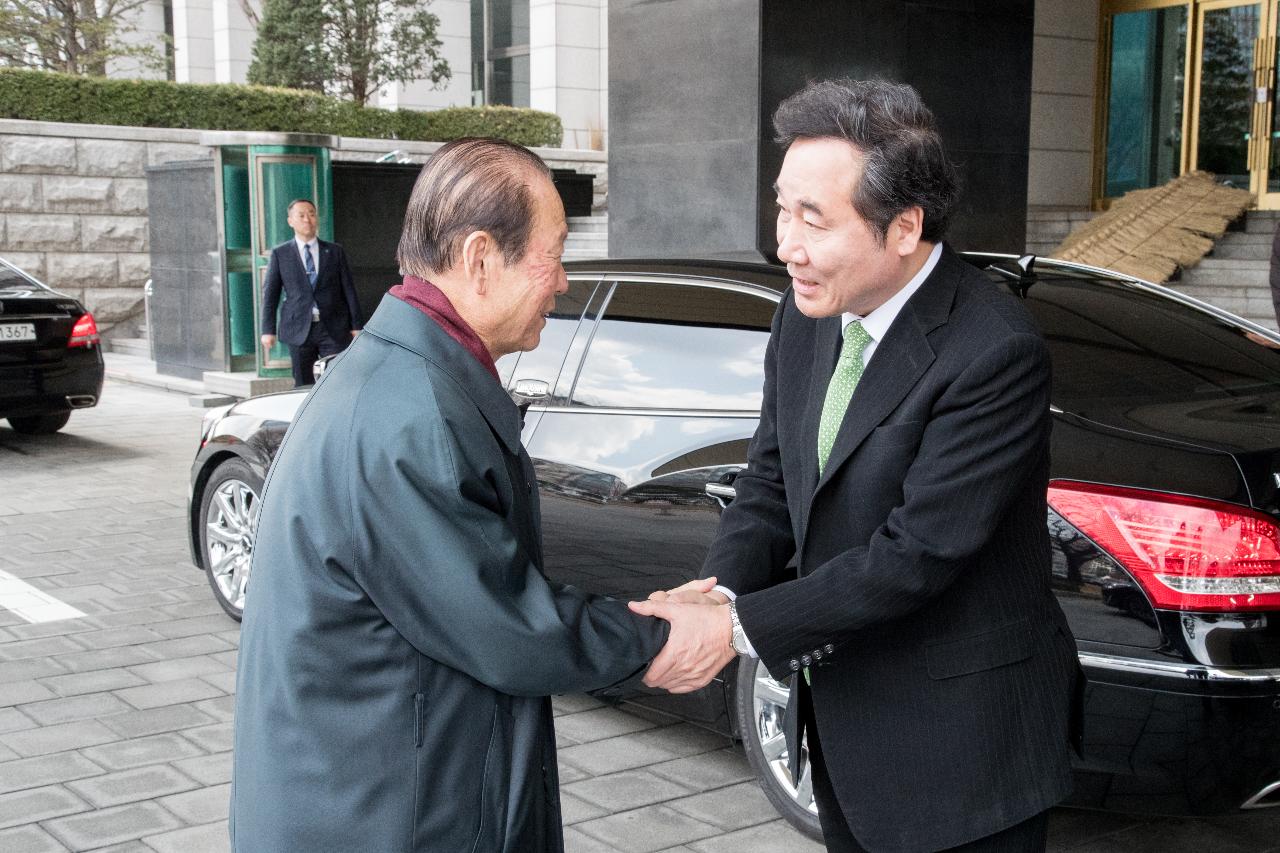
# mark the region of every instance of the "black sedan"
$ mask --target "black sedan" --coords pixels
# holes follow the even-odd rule
[[[72,410],[96,405],[101,395],[104,371],[98,331],[93,316],[76,300],[51,289],[0,258],[0,418],[6,418],[15,431],[26,434],[52,434],[67,424]]]
[[[1275,334],[1167,289],[1100,270],[1060,262],[974,254],[967,258],[1026,302],[1049,343],[1054,366],[1052,471],[1047,526],[1053,545],[1053,584],[1073,629],[1087,677],[1085,737],[1072,804],[1120,811],[1194,815],[1280,806],[1280,340]],[[771,316],[789,281],[779,267],[709,261],[595,261],[566,264],[570,282],[534,351],[501,359],[500,377],[517,400],[528,404],[523,439],[539,473],[547,572],[553,579],[626,599],[683,583],[697,574],[757,423],[763,363]],[[225,610],[238,618],[246,587],[260,492],[265,473],[304,394],[292,392],[251,399],[207,415],[192,470],[190,533],[192,552]],[[812,834],[817,826],[804,756],[793,779],[782,727],[789,691],[753,660],[742,658],[701,691],[681,696],[648,693],[624,698],[740,738],[771,800],[789,820]]]

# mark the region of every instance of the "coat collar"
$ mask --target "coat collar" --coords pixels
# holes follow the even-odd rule
[[[454,340],[434,321],[420,310],[393,296],[385,296],[365,327],[365,332],[414,352],[447,373],[472,400],[511,454],[520,455],[520,420],[518,408],[499,383],[467,350]]]
[[[836,438],[822,476],[818,476],[816,452],[818,427],[827,387],[839,352],[842,322],[839,316],[817,321],[813,365],[803,433],[807,450],[804,472],[806,485],[818,491],[857,449],[870,432],[892,412],[936,358],[927,336],[946,322],[954,301],[957,280],[963,273],[963,261],[945,245],[936,267],[900,312],[876,350],[854,393]]]

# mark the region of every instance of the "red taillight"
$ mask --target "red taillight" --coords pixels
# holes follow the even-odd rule
[[[1162,493],[1055,480],[1048,489],[1048,500],[1053,509],[1121,563],[1141,585],[1157,608],[1191,611],[1250,611],[1280,609],[1280,528],[1270,516],[1235,505]]]
[[[99,336],[94,317],[89,313],[84,313],[77,321],[72,330],[68,344],[68,348],[93,346],[99,343]]]

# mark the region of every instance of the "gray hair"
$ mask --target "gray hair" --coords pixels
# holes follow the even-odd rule
[[[913,86],[881,80],[856,81],[844,79],[812,82],[782,102],[773,116],[777,142],[786,147],[799,138],[838,138],[850,143],[865,157],[862,175],[852,199],[854,209],[868,222],[882,247],[890,225],[900,213],[917,205],[924,211],[921,240],[937,243],[943,237],[959,195],[958,174],[946,154],[933,117]]]
[[[535,212],[532,189],[539,176],[551,181],[552,173],[540,157],[523,147],[503,140],[486,138],[461,138],[441,146],[424,166],[415,183],[406,212],[396,258],[402,272],[424,278],[450,269],[459,261],[463,241],[473,231],[485,231],[492,237],[507,263],[516,263],[526,254]]]

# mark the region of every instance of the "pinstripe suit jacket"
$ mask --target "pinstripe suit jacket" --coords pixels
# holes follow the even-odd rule
[[[737,609],[745,632],[772,673],[784,678],[811,661],[812,697],[824,756],[847,821],[861,843],[873,850],[939,850],[990,835],[1060,802],[1070,790],[1068,723],[1076,664],[1074,640],[1050,589],[1050,553],[1046,527],[1050,373],[1047,349],[1024,306],[946,248],[933,272],[904,307],[872,357],[850,403],[824,472],[819,478],[815,448],[820,410],[840,346],[840,318],[807,319],[788,293],[775,315],[768,347],[761,419],[749,451],[749,466],[736,480],[737,497],[725,512],[703,572],[739,594]]]

